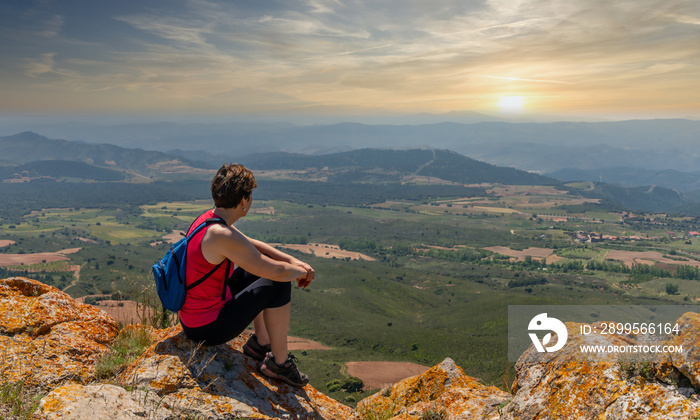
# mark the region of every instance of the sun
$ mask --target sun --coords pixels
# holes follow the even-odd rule
[[[524,97],[520,96],[504,96],[499,99],[498,106],[501,112],[504,113],[518,114],[524,112],[524,106],[525,102]]]

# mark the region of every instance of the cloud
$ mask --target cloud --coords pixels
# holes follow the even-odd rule
[[[210,26],[196,21],[193,22],[175,17],[167,17],[147,15],[133,15],[129,16],[116,16],[115,20],[122,21],[136,28],[166,39],[183,43],[197,45],[207,45],[206,37],[212,30]]]
[[[466,107],[473,107],[490,94],[499,94],[499,86],[534,90],[527,85],[571,86],[568,91],[589,89],[596,84],[604,88],[615,80],[630,80],[675,69],[689,51],[677,42],[676,28],[669,25],[668,12],[682,1],[660,1],[644,4],[628,1],[558,2],[495,0],[477,6],[443,3],[441,8],[421,9],[418,1],[369,6],[316,1],[307,2],[308,11],[278,8],[267,10],[256,18],[237,19],[235,9],[221,10],[215,26],[197,27],[192,23],[170,20],[171,28],[155,30],[152,21],[150,32],[173,40],[172,32],[195,39],[189,43],[208,46],[206,61],[211,60],[210,74],[217,73],[228,86],[243,88],[239,77],[252,86],[313,102],[341,105],[382,101],[391,107],[399,103],[439,103],[442,98],[464,97]],[[235,69],[217,71],[216,61],[223,65],[235,63]],[[182,48],[181,53],[202,57],[204,53]],[[484,83],[480,75],[489,75],[494,83]]]
[[[44,74],[53,72],[55,63],[54,57],[56,56],[56,53],[46,53],[42,54],[40,58],[27,60],[25,67],[25,75],[32,77],[37,77]]]
[[[564,84],[574,84],[574,82],[560,81],[555,80],[539,79],[527,79],[512,77],[508,77],[489,75],[485,75],[482,77],[497,79],[513,81],[531,82],[536,83],[541,83]]]
[[[302,35],[321,36],[368,39],[371,34],[366,30],[355,30],[349,31],[345,29],[328,25],[319,20],[310,19],[302,15],[293,14],[288,17],[281,18],[268,15],[258,20],[259,25],[257,29],[266,32],[274,32],[288,36]]]
[[[680,23],[691,24],[696,25],[700,25],[700,17],[689,16],[685,15],[679,15],[669,14],[668,17]]]
[[[54,15],[43,22],[43,30],[37,33],[42,37],[49,38],[55,38],[59,35],[62,28],[64,24],[64,17],[60,15]]]
[[[72,25],[71,39],[64,29],[80,15],[63,9],[37,14],[33,40],[24,51],[22,74],[33,78],[50,73],[53,77],[40,80],[70,92],[104,92],[105,96],[126,93],[158,103],[196,103],[197,108],[220,107],[244,97],[262,106],[324,105],[348,108],[364,106],[421,107],[423,111],[477,108],[505,91],[554,99],[578,95],[603,98],[641,90],[640,84],[660,86],[655,95],[672,95],[683,85],[687,92],[698,86],[697,29],[700,19],[693,0],[651,0],[643,2],[628,0],[556,0],[504,0],[427,2],[420,0],[369,2],[354,0],[309,0],[302,2],[263,1],[175,0],[158,4],[119,6],[108,21],[85,26],[105,28],[104,37],[79,36]],[[13,41],[33,38],[16,35]]]
[[[337,0],[308,0],[307,3],[311,13],[334,13],[336,7],[342,7],[342,3]]]

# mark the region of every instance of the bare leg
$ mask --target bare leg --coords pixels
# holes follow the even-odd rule
[[[262,345],[266,345],[270,344],[270,338],[268,334],[264,320],[263,312],[261,312],[253,321],[254,330],[258,343]]]
[[[290,319],[291,303],[287,303],[286,305],[275,308],[268,308],[263,311],[264,325],[269,337],[271,346],[271,350],[275,358],[276,363],[281,364],[287,360],[288,355],[287,338]],[[257,335],[257,326],[256,333]]]

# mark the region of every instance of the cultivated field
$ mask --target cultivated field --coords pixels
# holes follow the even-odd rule
[[[0,266],[11,266],[24,265],[28,266],[32,264],[61,261],[65,261],[69,260],[68,254],[73,254],[81,250],[81,248],[69,248],[71,249],[66,249],[56,252],[51,252],[24,254],[0,254]]]
[[[494,246],[492,247],[485,247],[484,249],[500,254],[512,257],[519,261],[525,261],[527,256],[534,258],[545,260],[548,265],[559,261],[563,258],[553,254],[555,250],[531,247],[521,251],[513,250],[507,247],[501,246]]]
[[[330,350],[330,348],[318,342],[312,340],[296,337],[288,336],[288,348],[290,351],[303,350]]]
[[[371,390],[382,389],[406,378],[424,373],[429,367],[413,363],[405,362],[385,362],[372,361],[368,362],[346,362],[348,374],[362,379],[364,385],[364,389]]]
[[[700,267],[700,261],[693,260],[689,259],[677,260],[667,258],[661,253],[657,251],[647,251],[641,252],[617,250],[609,250],[607,253],[606,258],[616,260],[623,261],[627,267],[631,267],[635,264],[641,264],[652,265],[659,263],[674,265],[688,265],[696,267]]]
[[[94,305],[112,317],[123,326],[135,324],[142,324],[146,323],[146,320],[150,319],[153,313],[152,309],[144,307],[144,305],[132,300],[115,300],[108,299],[99,301]],[[85,303],[86,296],[82,297],[75,299],[81,303]]]
[[[348,251],[339,248],[338,246],[334,245],[320,243],[300,244],[286,244],[272,243],[273,246],[296,250],[308,254],[323,258],[334,258],[343,259],[348,258],[352,260],[356,260],[375,261],[375,259],[371,257],[358,252]]]

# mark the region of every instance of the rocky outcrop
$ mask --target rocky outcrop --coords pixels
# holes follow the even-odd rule
[[[316,419],[356,419],[354,411],[319,392],[310,385],[300,388],[294,388],[278,381],[270,380],[258,373],[256,362],[242,354],[242,346],[245,342],[245,337],[241,336],[223,345],[210,347],[200,346],[185,336],[180,326],[176,326],[167,331],[164,338],[152,346],[121,375],[120,382],[133,387],[151,391],[162,397],[163,406],[206,418],[293,418]]]
[[[151,419],[188,418],[221,419],[282,419],[287,418],[352,420],[358,418],[353,410],[322,394],[309,385],[303,388],[294,388],[279,382],[269,380],[258,373],[254,360],[243,355],[240,348],[246,340],[240,337],[226,344],[212,347],[203,347],[185,337],[180,326],[160,332],[162,338],[152,346],[120,376],[119,381],[124,387],[109,385],[94,385],[84,386],[72,384],[57,389],[42,399],[37,418],[42,419],[77,419],[94,418],[95,413],[104,413],[106,418],[120,418],[127,419],[145,417]],[[125,388],[137,390],[126,392]]]
[[[579,346],[585,345],[624,346],[638,344],[634,337],[614,335],[580,334],[580,324],[567,323],[568,337],[566,345],[562,350],[552,353],[538,353],[534,347],[529,348],[516,362],[516,380],[511,391],[514,395],[510,404],[503,409],[502,420],[556,419],[606,419],[611,420],[634,419],[694,419],[700,412],[700,403],[696,397],[689,398],[683,394],[676,383],[666,383],[660,379],[662,370],[673,369],[668,360],[657,357],[648,357],[638,360],[613,357],[613,353],[584,356],[579,350]],[[700,332],[700,323],[686,324],[686,330],[689,336]],[[686,346],[697,355],[698,344]]]
[[[34,419],[60,420],[67,419],[103,419],[118,420],[149,419],[153,420],[187,418],[184,416],[179,416],[170,409],[163,405],[160,398],[157,394],[142,390],[136,390],[128,391],[122,387],[110,384],[83,385],[72,383],[55,389],[41,400],[39,411],[34,415]]]
[[[88,382],[95,378],[94,362],[96,358],[107,351],[118,332],[118,324],[107,314],[89,305],[77,303],[68,295],[53,287],[25,278],[16,277],[0,280],[0,378],[8,382],[22,382],[27,386],[43,392],[67,381]]]
[[[498,408],[506,404],[510,399],[510,395],[492,386],[485,386],[476,379],[468,376],[451,359],[447,359],[420,375],[405,379],[382,391],[361,401],[356,409],[363,419],[375,419],[416,420],[428,418],[438,418],[447,420],[468,419],[499,419]]]
[[[254,418],[357,419],[354,410],[322,394],[309,385],[300,390],[260,376],[253,360],[243,355],[240,349],[245,340],[241,337],[224,345],[203,348],[185,337],[179,326],[166,330],[148,331],[155,343],[120,376],[121,383],[97,383],[95,361],[108,351],[119,331],[118,323],[104,312],[90,305],[80,303],[57,289],[26,278],[8,278],[0,281],[0,381],[12,383],[22,382],[27,389],[46,394],[33,418],[42,419],[86,419],[101,418],[120,419],[143,418],[157,419],[182,418]]]
[[[683,346],[683,353],[628,361],[599,355],[583,358],[578,351],[580,345],[635,345],[644,337],[593,334],[581,335],[580,324],[567,323],[568,340],[565,348],[553,353],[538,353],[533,346],[521,356],[516,365],[516,378],[510,393],[482,384],[476,379],[468,376],[449,358],[420,375],[408,378],[360,402],[356,411],[324,395],[309,385],[303,388],[293,388],[260,375],[253,360],[241,354],[245,336],[219,346],[203,347],[186,338],[179,327],[162,330],[147,330],[154,343],[116,379],[112,378],[109,383],[99,383],[95,373],[95,360],[107,351],[118,333],[118,326],[112,318],[93,306],[78,303],[55,288],[24,278],[0,279],[0,381],[23,383],[45,394],[33,419],[165,419],[188,418],[215,419],[382,419],[405,420],[432,419],[450,420],[463,419],[537,420],[552,419],[700,419],[700,400],[695,392],[700,386],[700,314],[687,313],[678,320],[680,332],[663,344]]]
[[[677,322],[679,329],[679,334],[672,337],[668,344],[676,346],[683,346],[684,352],[671,355],[665,360],[666,366],[670,365],[688,379],[694,387],[700,389],[700,313],[686,313],[679,318]]]

